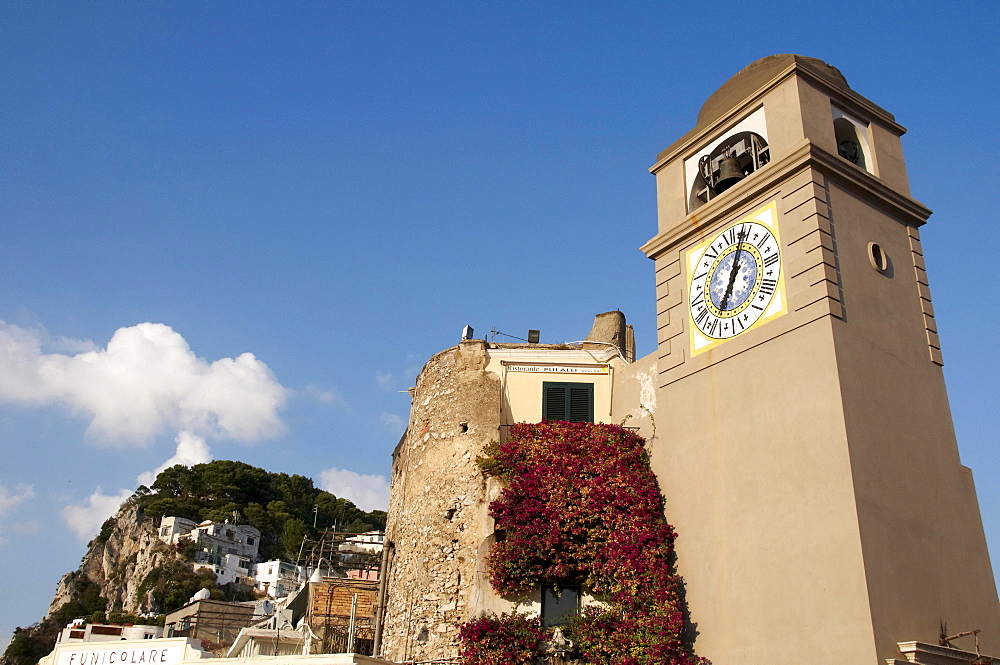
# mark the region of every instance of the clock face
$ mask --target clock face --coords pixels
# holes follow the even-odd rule
[[[714,344],[739,335],[784,311],[781,269],[781,253],[775,220],[775,205],[772,203],[726,228],[717,235],[688,253],[689,286],[688,303],[692,326],[692,353],[697,353]]]

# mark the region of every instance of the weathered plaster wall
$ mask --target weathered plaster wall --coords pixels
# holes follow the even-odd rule
[[[614,372],[613,395],[610,422],[637,429],[637,433],[647,441],[647,449],[654,449],[658,425],[666,426],[666,422],[659,422],[657,410],[657,353],[653,353],[629,365],[617,365]]]
[[[487,358],[484,341],[471,339],[431,357],[416,381],[407,433],[394,454],[390,502],[386,538],[395,545],[387,580],[388,593],[383,638],[382,657],[398,661],[453,657],[458,655],[458,625],[493,602],[493,595],[480,560],[480,553],[488,551],[494,525],[487,507],[497,488],[484,477],[475,461],[488,444],[497,440],[501,405],[499,377],[485,370]]]

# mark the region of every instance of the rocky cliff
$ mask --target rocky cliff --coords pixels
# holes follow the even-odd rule
[[[155,524],[143,520],[143,512],[134,499],[124,502],[118,513],[105,524],[99,535],[92,540],[78,570],[65,574],[58,584],[55,596],[47,612],[51,617],[68,603],[76,599],[73,594],[80,586],[81,577],[100,587],[99,597],[107,599],[107,611],[121,611],[136,615],[156,613],[161,611],[147,588],[140,594],[140,587],[150,572],[170,560],[178,558],[174,550],[157,539]]]
[[[105,522],[100,532],[90,543],[79,568],[61,577],[47,615],[43,620],[25,629],[18,628],[0,661],[5,665],[32,665],[52,649],[59,631],[72,619],[82,616],[90,619],[94,613],[103,612],[107,615],[116,612],[132,615],[154,614],[160,611],[151,591],[142,587],[150,572],[172,561],[187,567],[174,550],[156,538],[156,528],[151,521],[144,521],[142,510],[134,496],[124,503],[117,514]]]
[[[161,516],[179,516],[199,522],[206,520],[222,522],[239,513],[240,520],[261,530],[259,558],[295,560],[304,541],[315,542],[330,525],[339,525],[342,532],[361,533],[385,528],[385,512],[360,510],[350,501],[315,487],[311,478],[272,472],[232,460],[219,460],[189,467],[177,465],[161,472],[150,487],[140,487],[105,524],[90,544],[79,569],[62,577],[46,618],[27,629],[17,629],[0,665],[32,665],[51,650],[58,631],[74,618],[82,617],[96,621],[136,621],[142,615],[167,613],[184,605],[199,589],[208,589],[214,599],[229,601],[252,600],[253,592],[244,586],[231,584],[218,587],[215,574],[207,567],[194,571],[191,562],[195,547],[189,542],[179,549],[162,543],[156,535]]]

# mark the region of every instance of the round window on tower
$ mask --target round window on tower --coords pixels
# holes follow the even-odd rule
[[[877,243],[871,242],[868,246],[869,259],[872,266],[881,273],[886,273],[890,267],[890,263],[888,255],[884,252],[883,248]]]

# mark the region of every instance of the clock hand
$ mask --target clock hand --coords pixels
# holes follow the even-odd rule
[[[737,239],[737,249],[734,255],[733,262],[726,291],[720,305],[720,310],[725,311],[728,301],[733,289],[736,277],[739,271],[739,260],[742,247],[742,243],[746,236],[746,229],[744,225]]]

